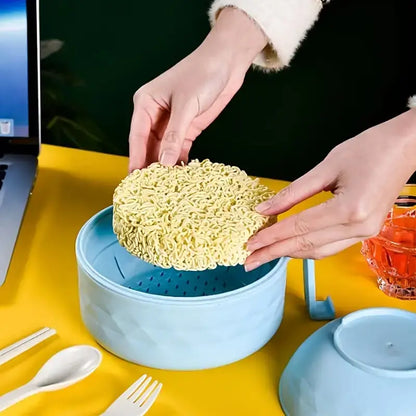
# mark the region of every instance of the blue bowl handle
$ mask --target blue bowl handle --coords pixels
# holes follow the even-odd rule
[[[335,318],[335,311],[333,303],[331,298],[327,297],[325,301],[317,301],[316,298],[315,277],[315,273],[314,260],[308,259],[304,259],[303,262],[304,286],[305,300],[308,311],[311,319],[316,320],[330,320]]]

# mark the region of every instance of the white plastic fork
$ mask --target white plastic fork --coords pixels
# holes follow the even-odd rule
[[[142,376],[134,383],[111,404],[101,416],[142,416],[148,411],[155,401],[162,388],[162,383],[160,383],[156,380],[149,386],[152,377],[149,376],[148,378],[146,374]]]

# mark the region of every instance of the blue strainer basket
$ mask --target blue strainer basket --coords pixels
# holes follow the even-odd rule
[[[215,295],[236,290],[251,284],[258,280],[273,269],[277,261],[265,265],[251,272],[246,273],[242,266],[230,267],[221,266],[212,270],[198,271],[179,271],[172,268],[164,269],[150,264],[128,253],[116,240],[105,248],[92,260],[92,267],[98,272],[108,277],[116,284],[129,289],[149,294],[173,297],[191,297]]]
[[[214,367],[236,361],[258,350],[273,336],[280,324],[283,314],[286,278],[287,258],[281,258],[247,273],[242,266],[222,267],[201,272],[178,271],[174,269],[163,269],[150,264],[128,253],[118,242],[112,228],[112,206],[93,216],[82,228],[77,238],[76,251],[78,263],[81,313],[85,324],[97,341],[111,352],[130,361],[152,367],[167,369],[197,369]],[[305,261],[305,291],[308,308],[313,319],[333,319],[334,311],[330,299],[316,303],[315,294],[313,261]]]

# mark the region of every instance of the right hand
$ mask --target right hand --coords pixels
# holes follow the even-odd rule
[[[221,12],[216,24],[202,44],[192,53],[163,74],[141,87],[134,95],[134,107],[129,138],[130,152],[129,170],[139,169],[157,161],[168,166],[174,165],[179,161],[187,162],[190,149],[194,140],[222,111],[242,85],[245,74],[257,53],[268,43],[262,31],[242,12],[236,9],[226,8]]]
[[[256,207],[257,211],[264,215],[278,215],[321,191],[331,191],[334,197],[320,204],[283,219],[260,231],[248,241],[247,248],[252,254],[246,259],[246,270],[249,271],[267,262],[280,257],[308,258],[319,259],[332,255],[358,242],[374,236],[378,234],[388,213],[401,190],[416,168],[416,109],[412,109],[390,120],[369,129],[335,147],[322,162],[270,199]]]

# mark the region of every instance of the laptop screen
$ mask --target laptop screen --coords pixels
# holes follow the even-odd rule
[[[39,143],[39,131],[38,62],[37,11],[36,0],[0,0],[0,146],[8,142],[9,147],[20,143],[30,144]]]
[[[29,108],[28,85],[28,56],[27,33],[27,23],[26,0],[1,0],[0,5],[0,116],[0,136],[13,137],[29,137]]]

